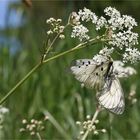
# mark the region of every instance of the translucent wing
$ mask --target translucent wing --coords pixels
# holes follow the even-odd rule
[[[81,59],[76,61],[76,65],[71,67],[71,70],[73,74],[74,74],[76,79],[83,83],[86,87],[92,88],[96,88],[100,89],[104,84],[104,78],[110,66],[110,61],[108,60],[100,64],[96,64],[98,63],[96,62],[92,59]]]
[[[108,79],[105,84],[103,89],[97,96],[98,99],[100,104],[107,109],[112,112],[116,114],[122,114],[124,110],[125,106],[124,97],[123,91],[120,84],[119,80],[115,77],[112,79]]]

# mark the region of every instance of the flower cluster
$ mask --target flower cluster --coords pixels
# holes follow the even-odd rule
[[[112,48],[108,48],[106,45],[102,50],[101,49],[99,53],[100,55],[109,56],[113,53],[114,49],[112,46]]]
[[[99,54],[98,54],[93,57],[94,63],[95,61],[97,65],[99,65],[103,62],[109,61],[108,60],[110,55],[113,53],[114,49],[115,48],[109,48],[105,47],[101,50],[100,50]]]
[[[120,12],[114,8],[110,7],[108,7],[104,9],[105,15],[109,16],[113,18],[114,17],[115,18],[116,17],[120,17]]]
[[[22,120],[22,124],[25,125],[21,128],[20,129],[19,131],[22,132],[29,132],[30,135],[36,135],[45,129],[45,128],[44,124],[45,126],[44,121],[47,121],[48,120],[48,116],[45,116],[44,120],[43,121],[41,120],[32,119],[29,121],[28,121],[25,119]]]
[[[102,16],[101,16],[96,23],[96,30],[99,30],[104,27],[107,27],[107,20]]]
[[[123,55],[123,60],[124,62],[131,61],[131,63],[136,63],[139,59],[140,61],[140,53],[137,48],[126,48],[126,51]]]
[[[89,30],[85,27],[82,25],[78,25],[73,27],[73,31],[71,35],[71,37],[76,38],[74,37],[79,37],[80,41],[84,40],[88,40],[89,38],[90,37],[86,34]]]
[[[96,30],[104,29],[106,37],[109,39],[108,44],[109,45],[113,46],[114,48],[116,47],[122,50],[123,49],[124,49],[126,53],[128,50],[128,48],[132,48],[133,51],[133,46],[138,44],[138,34],[132,31],[135,26],[137,26],[137,21],[136,23],[135,19],[130,16],[126,15],[121,15],[121,13],[117,10],[116,9],[111,7],[108,7],[104,9],[104,12],[105,16],[98,17],[97,15],[90,10],[86,8],[82,9],[84,10],[79,10],[79,12],[73,12],[71,16],[72,17],[71,24],[73,25],[72,30],[71,37],[74,38],[78,37],[80,41],[85,41],[91,38],[90,37],[88,34],[89,30],[88,29],[83,22],[90,22],[95,25]],[[134,49],[136,54],[134,58],[134,55],[131,53],[129,53],[133,59],[126,59],[126,57],[124,57],[125,62],[129,61],[133,63],[138,60],[139,60],[139,54],[140,52],[136,49]],[[127,54],[123,55],[126,56],[126,55]]]
[[[136,33],[134,33],[129,30],[127,31],[125,31],[114,34],[112,34],[112,38],[111,39],[113,40],[109,41],[109,43],[110,45],[117,46],[121,49],[125,46],[126,48],[129,47],[133,46],[134,45],[138,44],[138,34]]]
[[[111,18],[108,20],[108,24],[110,28],[111,26],[112,30],[120,29],[118,30],[123,30],[124,28],[128,28],[129,30],[133,29],[134,26],[137,26],[137,21],[136,23],[135,19],[130,16],[126,15],[123,15],[121,16],[120,12],[114,8],[110,7],[106,7],[104,11],[105,15],[109,16]]]
[[[82,21],[86,21],[87,22],[91,20],[93,23],[96,23],[98,18],[95,14],[96,13],[94,13],[90,10],[86,8],[84,8],[82,12],[82,10],[79,10],[78,14],[80,18],[79,19],[81,18]]]
[[[82,122],[78,121],[75,123],[78,125],[80,129],[80,135],[84,135],[87,129],[89,132],[93,132],[94,135],[98,135],[100,132],[105,133],[106,133],[106,129],[97,129],[96,125],[99,123],[99,120],[95,120],[93,124],[92,123],[91,116],[89,115],[86,116],[86,121]]]
[[[50,25],[51,27],[52,28],[48,31],[47,32],[48,35],[55,34],[53,33],[59,34],[59,38],[64,39],[62,38],[66,38],[65,37],[63,33],[64,29],[64,26],[61,25],[62,21],[62,19],[58,19],[50,18],[46,20],[46,23]]]

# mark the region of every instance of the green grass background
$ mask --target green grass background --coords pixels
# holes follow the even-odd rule
[[[4,124],[4,131],[1,132],[1,139],[5,140],[36,139],[36,137],[29,136],[31,135],[19,133],[19,129],[22,127],[21,120],[25,118],[29,119],[33,118],[38,119],[43,119],[43,110],[48,110],[51,114],[58,122],[72,139],[76,139],[79,133],[78,128],[75,123],[77,120],[82,121],[84,120],[87,114],[93,115],[95,111],[96,105],[95,92],[81,87],[79,83],[68,70],[72,61],[79,58],[92,58],[94,54],[96,54],[101,47],[101,45],[95,45],[64,56],[56,60],[50,62],[45,65],[28,79],[4,104],[10,111]],[[127,1],[124,0],[120,1],[106,1],[102,0],[96,1],[71,1],[73,0],[65,1],[45,1],[33,0],[33,6],[29,8],[19,1],[11,4],[9,8],[9,12],[14,9],[17,13],[21,9],[23,13],[23,19],[27,21],[21,27],[13,28],[7,25],[7,28],[0,31],[0,35],[6,39],[6,43],[0,44],[0,98],[2,98],[32,67],[38,63],[43,45],[43,43],[46,39],[46,32],[48,28],[47,24],[45,22],[48,17],[62,18],[66,24],[66,21],[71,11],[76,11],[80,8],[86,7],[91,9],[98,15],[103,15],[103,9],[108,6],[112,6],[118,9],[123,14],[131,15],[136,18],[139,26],[140,18],[139,14],[140,2],[131,0]],[[140,104],[139,100],[140,96],[139,94],[140,88],[140,63],[134,66],[138,72],[136,76],[121,80],[121,82],[126,98],[130,90],[130,86],[133,84],[137,84],[137,90],[136,95],[138,102],[134,105],[132,107],[126,99],[126,108],[124,114],[120,116],[114,116],[112,124],[112,130],[111,132],[113,140],[140,140]],[[105,128],[108,132],[97,136],[89,135],[88,139],[99,139],[108,140],[110,133],[109,114],[106,110],[99,114],[100,121],[96,128]],[[55,48],[52,53],[57,53],[71,48],[78,43],[76,40],[70,38],[69,29],[66,32],[66,39],[55,44]],[[45,131],[41,133],[42,137],[50,140],[65,139],[53,125],[49,122],[47,122]],[[11,44],[10,39],[15,37],[21,44],[15,52],[17,45],[15,44]],[[138,26],[135,30],[136,32],[140,33],[140,27]],[[92,32],[93,36],[97,36],[95,32]]]

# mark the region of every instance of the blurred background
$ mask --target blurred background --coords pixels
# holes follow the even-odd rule
[[[139,24],[140,20],[139,12],[140,6],[140,1],[126,0],[107,0],[109,1],[101,0],[96,1],[94,0],[89,1],[71,0],[49,0],[22,0],[24,1],[16,0],[0,0],[0,84],[0,99],[30,70],[33,66],[39,62],[44,41],[46,40],[46,32],[48,28],[46,23],[46,19],[51,17],[58,18],[62,18],[65,24],[69,15],[73,11],[77,11],[85,7],[90,9],[95,12],[99,16],[103,14],[103,9],[108,6],[112,6],[119,10],[123,14],[127,14],[133,16]],[[21,139],[35,139],[37,138],[26,133],[20,133],[19,130],[22,126],[21,120],[25,118],[29,119],[33,118],[38,119],[42,119],[44,115],[43,111],[49,111],[52,116],[53,116],[66,132],[70,136],[75,140],[79,133],[78,128],[75,123],[77,121],[83,121],[87,114],[92,115],[94,114],[96,106],[95,92],[85,88],[81,88],[80,83],[67,71],[72,61],[79,58],[92,58],[102,46],[98,45],[97,47],[90,47],[67,55],[48,63],[26,81],[4,104],[10,111],[4,124],[4,128],[0,134],[2,140]],[[111,132],[112,139],[117,140],[135,139],[140,140],[140,104],[139,100],[140,96],[139,94],[140,88],[140,63],[134,66],[138,72],[136,76],[121,80],[121,82],[126,98],[128,97],[132,84],[136,84],[136,95],[137,101],[134,105],[126,99],[126,108],[124,114],[120,116],[114,116],[112,124],[112,130],[110,133],[109,114],[106,110],[100,113],[98,118],[100,121],[97,127],[107,129],[108,132],[104,134],[100,134],[96,136],[90,135],[88,139],[101,139],[108,140]],[[41,136],[49,140],[65,139],[63,135],[49,122],[47,122],[45,131],[41,132]],[[56,48],[53,53],[57,53],[61,51],[66,50],[74,46],[78,43],[76,40],[70,38],[69,33],[64,40],[57,43]],[[139,25],[135,30],[136,32],[140,33]],[[97,33],[93,33],[94,37]]]

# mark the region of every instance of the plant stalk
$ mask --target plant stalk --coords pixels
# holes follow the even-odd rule
[[[91,124],[92,125],[93,125],[100,111],[100,110],[99,106],[96,110],[96,111],[92,119]],[[86,140],[87,137],[90,131],[87,129],[87,131],[86,131],[81,139],[82,140]]]
[[[0,101],[0,105],[6,101],[8,97],[12,95],[16,89],[22,85],[35,71],[41,66],[41,63],[39,63],[31,69],[30,72],[26,73],[28,74],[24,76],[23,79],[22,79],[9,91]]]
[[[39,132],[37,132],[37,134],[38,140],[42,140],[41,136]]]

